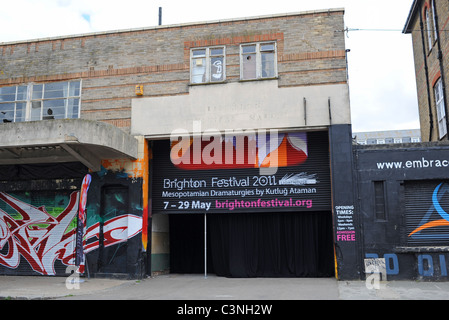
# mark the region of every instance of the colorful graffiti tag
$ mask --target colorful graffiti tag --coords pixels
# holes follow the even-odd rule
[[[56,275],[55,263],[58,259],[65,265],[75,265],[75,246],[76,218],[78,210],[79,192],[75,191],[69,194],[66,205],[56,216],[47,212],[46,206],[34,206],[7,193],[0,192],[0,220],[0,266],[14,269],[18,268],[22,257],[26,260],[33,270],[42,275]],[[125,241],[137,235],[142,229],[142,218],[134,215],[122,215],[104,222],[103,229],[103,234],[105,246],[111,246]],[[100,224],[96,223],[87,228],[84,239],[84,252],[87,253],[99,248]]]
[[[417,254],[416,259],[417,271],[417,275],[420,277],[434,277],[439,278],[448,276],[448,254],[435,253],[433,254]],[[410,268],[410,261],[400,259],[404,257],[399,254],[393,253],[388,253],[381,255],[374,253],[366,253],[365,258],[368,259],[377,259],[381,257],[385,258],[386,272],[388,276],[396,276],[401,274],[401,272],[407,272]]]

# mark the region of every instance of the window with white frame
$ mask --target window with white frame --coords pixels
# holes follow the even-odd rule
[[[225,47],[212,47],[210,48],[200,48],[191,50],[191,83],[196,84],[202,83],[221,82],[225,80]]]
[[[436,105],[438,121],[439,135],[440,140],[442,138],[447,134],[446,115],[444,99],[443,86],[441,78],[436,82],[434,89]]]
[[[0,87],[0,122],[17,122],[56,119],[76,118],[80,118],[81,81],[70,81],[66,82],[56,82],[40,84],[33,84],[4,87]]]
[[[430,16],[430,11],[431,10],[427,9],[425,11],[425,16],[427,29],[428,43],[429,47],[429,51],[431,50],[433,46],[432,37],[432,28]]]
[[[13,122],[18,122],[25,121],[26,114],[27,96],[27,86],[13,86],[9,87],[0,87],[0,120],[2,123]]]
[[[434,36],[435,42],[438,38],[437,22],[436,19],[436,11],[435,2],[436,1],[432,0],[431,3],[433,19],[433,25],[434,25],[433,29],[434,33]]]
[[[242,44],[240,48],[241,70],[241,80],[267,79],[277,77],[277,69],[276,46],[275,42],[244,44]]]

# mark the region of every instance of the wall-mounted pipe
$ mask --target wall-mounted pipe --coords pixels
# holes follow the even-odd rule
[[[436,32],[438,50],[437,57],[439,61],[439,64],[443,89],[443,100],[445,109],[446,119],[446,139],[449,140],[449,117],[447,101],[446,87],[446,83],[444,70],[443,59],[443,54],[441,49],[441,45],[439,31],[439,23],[436,5],[436,1],[432,1],[433,7],[434,17]]]
[[[428,109],[429,117],[429,123],[430,127],[429,132],[429,141],[432,141],[433,135],[434,122],[433,121],[433,115],[431,107],[431,100],[430,89],[429,78],[428,65],[426,52],[425,47],[424,26],[422,16],[423,15],[419,14],[420,20],[421,37],[422,43],[423,54],[424,62],[424,66],[426,82],[427,94]]]
[[[307,101],[305,97],[304,97],[303,101],[304,113],[304,124],[306,127],[307,123]]]

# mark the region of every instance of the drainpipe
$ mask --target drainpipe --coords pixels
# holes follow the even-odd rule
[[[430,124],[429,135],[429,141],[432,141],[434,124],[432,111],[431,106],[431,97],[429,80],[429,76],[427,59],[425,43],[424,26],[422,16],[419,12],[421,34],[422,46],[424,62],[425,76],[426,80],[427,98],[428,102],[429,120]]]
[[[439,61],[439,64],[443,89],[443,99],[445,108],[446,120],[446,125],[448,131],[449,129],[449,118],[447,101],[446,88],[445,81],[445,77],[443,61],[443,54],[441,49],[441,45],[439,31],[439,26],[437,10],[436,5],[436,1],[433,1],[433,3],[434,15],[437,38],[437,42],[438,50],[437,57]],[[446,135],[446,139],[449,140],[449,130]]]

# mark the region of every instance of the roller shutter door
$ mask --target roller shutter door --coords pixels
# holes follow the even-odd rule
[[[449,221],[447,220],[449,211],[449,183],[442,181],[414,181],[405,183],[405,237],[407,245],[412,246],[444,246],[449,245]]]

